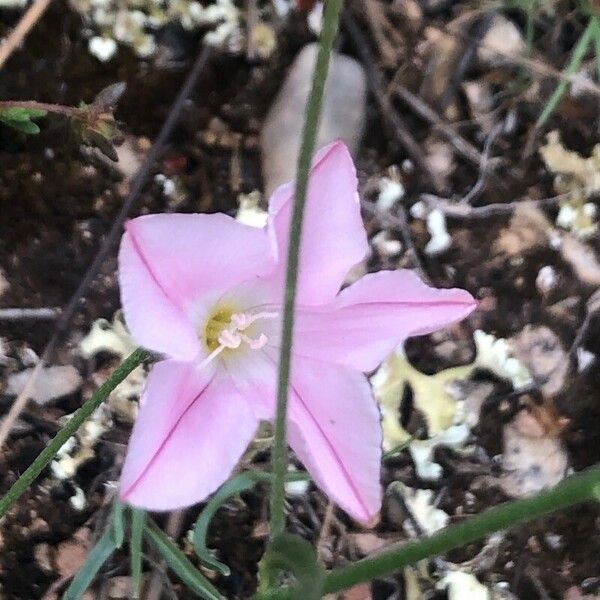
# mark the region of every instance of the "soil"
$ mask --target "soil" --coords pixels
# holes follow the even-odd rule
[[[47,118],[39,135],[26,137],[0,126],[0,269],[9,286],[0,298],[0,307],[64,307],[88,269],[128,192],[127,176],[95,152],[84,149],[64,118]],[[313,38],[301,13],[294,13],[278,33],[278,51],[265,63],[215,52],[155,170],[177,181],[177,197],[166,197],[159,182],[151,178],[130,216],[150,212],[236,212],[238,195],[262,188],[259,136],[261,122],[296,51]],[[424,252],[429,236],[422,221],[409,217],[411,237],[424,271],[436,286],[463,286],[482,301],[479,312],[446,335],[454,350],[442,356],[437,350],[444,338],[430,336],[408,341],[407,358],[425,374],[466,362],[473,357],[472,331],[477,328],[508,339],[530,325],[549,325],[568,351],[585,317],[587,300],[594,291],[550,244],[538,244],[512,255],[500,253],[497,244],[515,212],[509,211],[486,219],[448,219],[453,246],[443,255],[429,256]],[[128,143],[143,155],[148,140],[154,140],[194,59],[199,37],[176,29],[163,38],[165,45],[175,42],[180,58],[169,67],[156,67],[121,47],[116,59],[103,64],[87,53],[81,17],[63,2],[55,2],[2,71],[0,99],[25,99],[74,105],[92,99],[104,86],[122,80],[128,85],[116,113]],[[30,600],[55,598],[73,575],[73,540],[95,540],[107,522],[111,504],[105,483],[117,480],[130,425],[116,419],[115,428],[105,435],[95,458],[80,468],[72,481],[59,481],[47,470],[3,520],[0,541],[0,580],[3,599]],[[507,533],[492,560],[476,571],[479,580],[491,586],[500,582],[522,600],[573,599],[600,592],[600,507],[591,503],[557,513]],[[553,197],[553,180],[536,151],[524,157],[523,149],[556,79],[528,77],[522,66],[488,67],[468,58],[465,70],[455,61],[458,83],[448,78],[454,112],[446,117],[481,152],[486,139],[469,108],[460,81],[482,81],[495,92],[492,116],[499,122],[512,112],[516,125],[498,137],[493,147],[494,167],[472,207]],[[114,249],[79,308],[52,362],[76,365],[86,380],[82,390],[47,406],[28,406],[10,442],[0,452],[0,492],[5,492],[56,432],[60,417],[74,411],[94,384],[93,375],[108,370],[116,360],[107,354],[85,361],[76,346],[98,317],[110,319],[119,306],[115,253]],[[508,499],[501,486],[481,483],[499,475],[503,428],[520,408],[518,397],[511,413],[501,401],[487,403],[472,437],[480,452],[466,456],[440,447],[435,456],[445,470],[441,481],[420,481],[407,452],[385,462],[384,483],[399,480],[412,487],[429,487],[440,493],[438,505],[456,521]],[[267,489],[260,485],[220,511],[211,527],[209,544],[232,569],[232,576],[214,579],[227,598],[249,598],[256,585],[256,567],[266,540]],[[393,62],[381,38],[381,24],[350,4],[387,81],[400,72],[402,83],[417,94],[430,76],[431,63],[411,56],[409,49],[433,30],[442,31],[458,16],[470,14],[470,2],[426,2],[417,26],[378,0],[368,4],[385,7]],[[572,375],[559,394],[538,397],[537,403],[569,421],[563,427],[554,422],[575,471],[600,461],[600,377],[597,366]],[[356,160],[364,199],[376,200],[376,181],[408,157],[370,96],[365,137]],[[559,69],[565,64],[584,21],[570,3],[558,2],[554,19],[541,15],[536,26],[535,59]],[[566,98],[544,130],[558,129],[565,146],[588,157],[597,139],[598,103],[595,94]],[[0,334],[8,360],[0,369],[0,381],[24,367],[32,351],[40,355],[56,327],[52,320],[0,321]],[[291,502],[290,529],[317,542],[328,503],[314,488]],[[360,528],[337,509],[322,554],[329,567],[365,553],[351,541]],[[449,198],[462,198],[475,185],[481,173],[477,166],[457,156],[440,193]],[[116,577],[128,575],[127,551],[116,553],[103,568],[90,597],[113,598],[107,590]],[[432,126],[395,100],[393,104],[421,148],[432,136]],[[360,598],[406,598],[402,575],[375,582]],[[404,172],[406,210],[433,187],[424,173]],[[387,509],[374,532],[383,541],[407,539],[395,512]],[[541,294],[535,282],[541,267],[551,265],[561,281],[548,297]],[[596,355],[600,353],[600,319],[591,318],[581,346]],[[367,267],[416,266],[407,251],[398,260],[374,254]],[[444,560],[459,564],[476,557],[484,545],[476,543],[450,553]],[[20,13],[0,9],[0,38],[14,25]],[[482,374],[494,384],[494,394],[506,398],[512,387],[505,381]],[[70,502],[75,486],[85,491],[86,508],[77,511]],[[199,506],[186,511],[178,542],[199,514]],[[339,49],[356,56],[355,40],[343,33]],[[371,236],[386,228],[374,216],[364,214]],[[173,576],[174,598],[194,598]],[[600,239],[597,234],[584,243],[600,258]],[[525,30],[521,11],[503,13]],[[464,58],[472,41],[459,37],[459,52]],[[2,394],[0,408],[6,412],[14,398]],[[445,598],[445,593],[428,586],[429,598]],[[558,210],[550,205],[543,211],[552,223]],[[268,453],[256,456],[255,463],[267,465]],[[239,160],[241,176],[235,178],[232,165]],[[407,242],[393,226],[388,235]],[[441,566],[431,563],[430,575]],[[534,149],[544,142],[540,133]]]

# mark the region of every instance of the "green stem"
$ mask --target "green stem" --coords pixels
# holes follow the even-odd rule
[[[131,568],[132,590],[132,599],[137,600],[141,597],[142,581],[142,542],[146,516],[145,510],[131,508],[131,525],[130,548]]]
[[[298,161],[293,210],[290,229],[287,263],[281,344],[278,375],[277,408],[275,424],[273,454],[273,481],[271,499],[271,536],[275,536],[283,532],[285,520],[284,513],[284,485],[287,466],[286,418],[293,335],[294,314],[302,225],[312,156],[316,143],[324,90],[332,47],[337,33],[343,0],[326,0],[319,50],[316,62],[311,92],[308,100],[301,147]]]
[[[128,375],[132,371],[148,357],[147,351],[137,349],[116,369],[105,383],[101,385],[91,398],[84,403],[74,414],[67,424],[56,435],[0,500],[0,518],[5,515],[11,507],[53,459],[64,444],[105,400],[109,395]]]
[[[591,17],[584,31],[581,35],[574,49],[570,62],[565,71],[567,75],[574,75],[579,68],[588,49],[591,41],[597,30],[595,17]],[[571,82],[567,80],[563,80],[558,86],[547,103],[543,111],[537,121],[535,127],[540,128],[553,113]]]
[[[14,108],[21,108],[31,110],[42,110],[50,113],[59,114],[69,117],[81,116],[82,112],[79,108],[70,106],[32,101],[6,100],[8,101],[0,101],[0,111],[2,110]]]
[[[552,489],[543,491],[532,497],[505,503],[461,522],[450,526],[424,539],[394,546],[373,557],[363,559],[353,564],[330,571],[326,576],[324,593],[333,593],[376,578],[396,572],[423,559],[443,554],[494,532],[520,524],[583,501],[598,499],[600,492],[600,467],[595,467],[567,479]]]

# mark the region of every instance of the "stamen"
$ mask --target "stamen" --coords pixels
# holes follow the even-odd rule
[[[222,330],[218,337],[218,341],[221,346],[228,348],[234,349],[239,347],[242,341],[241,335],[237,331],[237,327],[231,330],[226,328]]]
[[[258,339],[253,339],[243,334],[240,334],[241,339],[247,343],[249,347],[253,350],[258,350],[262,348],[266,345],[268,341],[268,337],[263,333],[261,333]]]
[[[214,313],[205,327],[205,341],[208,349],[212,350],[207,357],[198,364],[196,368],[202,369],[218,356],[226,349],[238,349],[244,342],[252,350],[260,350],[269,342],[266,334],[261,332],[257,339],[243,333],[256,321],[277,318],[279,314],[274,312],[244,313],[236,313],[230,312],[223,307]]]

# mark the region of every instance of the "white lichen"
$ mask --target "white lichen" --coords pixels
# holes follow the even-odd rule
[[[88,40],[88,49],[90,53],[102,62],[107,62],[116,54],[118,46],[115,40],[110,38],[106,38],[99,36],[94,36]]]
[[[405,195],[405,188],[399,180],[387,177],[383,177],[379,183],[379,194],[377,198],[376,204],[379,211],[386,213],[392,209]]]
[[[185,30],[192,31],[201,30],[205,32],[204,42],[209,45],[218,46],[226,51],[237,53],[244,49],[245,42],[240,11],[232,0],[215,0],[206,6],[195,0],[71,0],[71,6],[83,16],[86,25],[84,32],[89,35],[88,50],[102,62],[112,59],[119,45],[128,46],[141,58],[148,59],[157,54],[158,46],[156,35],[160,29],[171,23],[179,23]],[[16,0],[0,0],[0,2],[16,2]],[[21,5],[26,3],[22,0],[17,0]]]
[[[238,201],[239,207],[236,216],[236,220],[246,225],[259,228],[266,226],[268,214],[260,205],[262,197],[259,191],[256,190],[248,194],[240,194],[238,197]]]
[[[451,247],[452,243],[451,237],[446,228],[446,219],[444,213],[438,209],[433,209],[427,216],[426,220],[427,228],[431,238],[425,247],[425,253],[429,255],[435,255],[442,254]]]

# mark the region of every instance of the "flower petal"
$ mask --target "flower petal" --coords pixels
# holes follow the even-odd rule
[[[240,395],[246,398],[250,404],[257,419],[266,421],[272,419],[275,413],[276,385],[277,380],[276,361],[271,360],[264,352],[250,350],[245,352],[223,357],[222,362],[224,368]]]
[[[122,474],[120,496],[122,500],[132,505],[149,510],[174,510],[202,501],[227,479],[255,432],[258,422],[249,405],[227,378],[209,368],[198,371],[193,364],[173,361],[164,361],[154,366],[148,380],[144,400],[132,434]]]
[[[223,214],[159,214],[140,217],[128,222],[120,253],[120,279],[125,317],[135,339],[144,346],[182,360],[192,360],[201,350],[196,334],[198,306],[207,294],[218,292],[245,281],[254,279],[273,269],[275,264],[269,240],[264,230],[246,226]]]
[[[294,354],[335,362],[350,366],[365,372],[375,369],[390,352],[408,337],[430,333],[462,319],[476,308],[477,303],[467,291],[460,289],[439,289],[427,286],[414,272],[408,270],[384,271],[366,276],[342,291],[328,307],[300,308],[295,319]]]
[[[301,358],[294,356],[289,408],[289,443],[321,489],[352,517],[363,523],[371,522],[380,509],[382,496],[380,478],[382,437],[379,412],[367,381],[363,374],[342,366]]]
[[[347,148],[342,142],[336,142],[322,149],[316,156],[312,166],[306,202],[301,246],[298,297],[298,304],[317,305],[330,301],[338,292],[349,270],[366,256],[368,249],[367,238],[360,211],[355,168]],[[269,204],[269,233],[277,249],[279,265],[277,282],[283,283],[285,275],[289,230],[293,206],[293,185],[287,184],[275,191]]]
[[[149,349],[180,359],[191,359],[201,352],[201,346],[192,322],[180,306],[171,300],[155,278],[150,268],[136,248],[130,235],[126,233],[122,239],[119,255],[119,274],[122,304],[127,325],[137,343]]]

